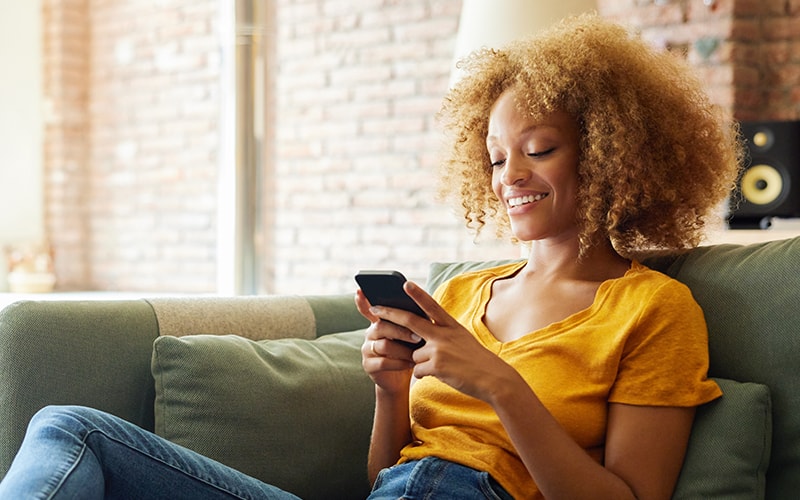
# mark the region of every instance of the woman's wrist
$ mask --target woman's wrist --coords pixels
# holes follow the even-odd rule
[[[398,398],[403,398],[407,401],[410,388],[410,383],[399,385],[396,387],[386,387],[381,385],[375,384],[375,394],[376,400],[385,400],[388,402]]]
[[[518,403],[521,394],[531,390],[522,376],[511,366],[507,365],[509,370],[504,370],[503,374],[498,374],[498,379],[487,380],[484,401],[494,408],[501,407],[505,405],[513,405]]]

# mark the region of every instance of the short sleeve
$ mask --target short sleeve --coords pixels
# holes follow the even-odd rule
[[[664,282],[645,297],[636,324],[625,343],[616,380],[611,390],[609,402],[654,406],[676,406],[683,407],[696,406],[719,397],[722,393],[718,385],[707,377],[709,361],[708,350],[708,334],[703,312],[692,296],[689,288],[677,281],[671,279]]]

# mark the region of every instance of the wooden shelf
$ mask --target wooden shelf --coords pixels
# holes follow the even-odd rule
[[[711,232],[707,240],[703,245],[709,245],[726,243],[741,244],[748,244],[792,238],[800,236],[800,219],[776,219],[770,228],[765,230],[735,229],[728,229]]]

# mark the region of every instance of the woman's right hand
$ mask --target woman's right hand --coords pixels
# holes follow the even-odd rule
[[[370,327],[366,330],[365,340],[361,350],[362,354],[362,365],[365,371],[371,378],[378,388],[389,395],[407,397],[414,364],[412,357],[413,349],[397,341],[398,340],[414,344],[420,341],[419,337],[408,329],[387,321],[382,320],[370,312],[371,305],[362,292],[357,290],[355,300],[357,308],[362,315],[370,321]]]

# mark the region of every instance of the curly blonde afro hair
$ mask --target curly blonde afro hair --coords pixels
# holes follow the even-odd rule
[[[485,141],[491,108],[503,91],[512,90],[522,109],[535,118],[559,110],[569,113],[578,122],[580,147],[577,221],[581,230],[581,252],[606,237],[622,255],[631,255],[643,250],[688,248],[699,244],[708,221],[720,218],[722,205],[735,185],[742,153],[737,124],[711,103],[688,65],[669,53],[657,51],[625,29],[592,13],[564,20],[538,36],[511,43],[502,50],[482,49],[459,63],[465,75],[446,96],[439,117],[446,133],[445,158],[442,175],[442,194],[458,201],[468,225],[478,231],[493,218],[502,234],[509,229],[506,213],[490,187],[492,171]]]

